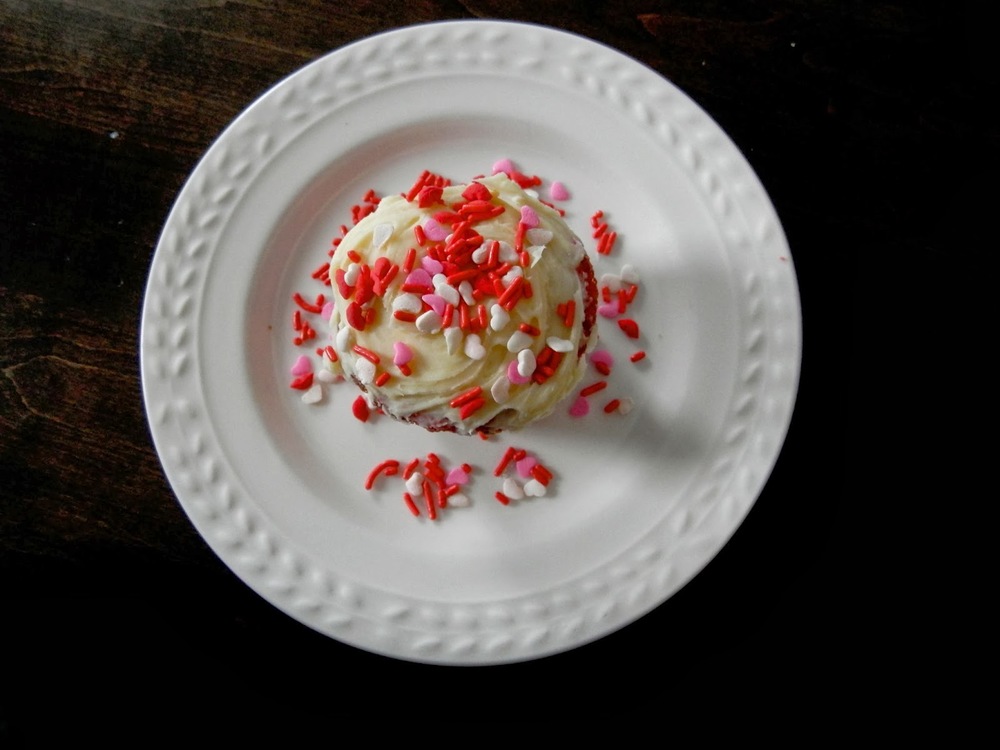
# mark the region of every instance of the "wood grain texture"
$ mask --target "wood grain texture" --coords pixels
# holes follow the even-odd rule
[[[858,602],[857,578],[892,581],[899,567],[877,572],[845,564],[842,546],[863,485],[858,460],[870,467],[889,429],[850,396],[864,390],[890,395],[897,381],[874,364],[885,351],[915,351],[904,332],[918,326],[944,360],[965,355],[953,321],[979,319],[982,295],[967,293],[986,261],[987,233],[969,216],[992,216],[993,192],[979,189],[977,176],[997,174],[998,130],[986,107],[998,91],[979,16],[944,5],[893,2],[628,0],[599,3],[437,1],[387,2],[132,0],[0,0],[0,565],[0,636],[32,656],[11,672],[33,696],[44,672],[77,687],[99,672],[145,687],[165,676],[184,677],[192,691],[209,674],[220,688],[304,710],[318,706],[333,716],[365,711],[389,681],[400,690],[445,689],[455,709],[501,699],[529,683],[547,699],[518,707],[525,715],[646,710],[692,689],[737,695],[752,690],[762,670],[788,684],[838,673],[851,661],[846,648],[875,638],[855,620],[877,597]],[[571,654],[505,670],[463,670],[460,677],[363,654],[306,630],[259,599],[217,561],[178,506],[163,476],[143,414],[138,362],[138,326],[146,277],[160,230],[187,175],[224,127],[261,93],[306,63],[355,39],[403,25],[463,18],[503,18],[556,26],[613,46],[670,78],[711,114],[741,148],[767,187],[789,236],[802,293],[806,352],[800,400],[787,447],[759,506],[717,560],[676,598],[623,632]],[[0,746],[24,727],[25,700],[0,701]],[[667,679],[649,693],[627,675],[641,664]],[[596,674],[615,689],[597,697],[584,677]],[[914,295],[899,307],[884,291],[901,287]],[[916,367],[911,374],[930,390],[935,371]],[[873,539],[857,541],[860,557]]]

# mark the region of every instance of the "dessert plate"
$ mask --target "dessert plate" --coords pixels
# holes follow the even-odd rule
[[[151,432],[168,480],[190,520],[223,562],[266,600],[315,630],[362,649],[410,661],[443,664],[493,664],[528,660],[571,649],[617,630],[661,604],[702,569],[738,527],[768,479],[786,434],[797,390],[800,362],[800,308],[795,273],[781,225],[761,184],[731,140],[694,102],[663,77],[613,49],[559,30],[510,22],[461,20],[404,28],[349,44],[304,67],[261,96],[224,131],[195,168],[166,220],[150,270],[140,330],[142,382]],[[625,335],[614,318],[600,318],[601,345],[615,358],[601,392],[589,397],[590,413],[570,415],[569,402],[529,429],[485,440],[432,433],[374,415],[364,423],[351,414],[357,391],[348,383],[316,385],[319,403],[304,403],[302,391],[290,387],[292,363],[326,343],[321,326],[315,339],[296,345],[294,293],[311,300],[326,289],[312,275],[368,190],[403,193],[425,168],[460,182],[490,171],[501,158],[543,181],[535,188],[545,199],[554,180],[570,191],[558,204],[590,250],[599,276],[635,273],[639,289],[628,315],[639,324],[639,339]],[[467,507],[444,507],[436,519],[412,515],[402,500],[402,477],[383,476],[366,490],[369,471],[386,458],[406,462],[432,453],[448,466],[471,465]],[[493,469],[509,447],[527,451],[555,474],[545,494],[502,505],[494,497],[502,482]],[[618,238],[610,254],[597,254],[592,227],[597,210]],[[604,412],[614,398],[633,408]]]

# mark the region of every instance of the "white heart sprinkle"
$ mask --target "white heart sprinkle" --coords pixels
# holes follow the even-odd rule
[[[463,493],[459,492],[452,495],[448,498],[448,505],[452,507],[467,507],[471,504],[469,498]]]
[[[301,400],[307,404],[314,404],[318,403],[322,400],[323,394],[322,387],[318,384],[314,384],[302,394]]]
[[[509,398],[509,394],[510,380],[504,376],[500,376],[494,383],[491,388],[491,395],[494,401],[498,404],[504,404]]]
[[[540,227],[536,227],[526,230],[525,237],[529,244],[532,245],[544,246],[553,238],[553,232],[547,229]]]
[[[489,251],[489,246],[487,243],[483,243],[473,251],[471,257],[472,261],[478,265],[483,263],[488,259]]]
[[[505,241],[500,241],[498,259],[502,262],[508,262],[512,263],[519,261],[519,255],[515,248],[509,243]]]
[[[331,370],[327,368],[323,368],[317,371],[316,378],[321,382],[330,384],[337,382],[339,376]]]
[[[530,377],[534,372],[536,368],[536,358],[532,349],[523,349],[518,353],[517,358],[518,363],[517,368],[518,374],[524,377]]]
[[[476,299],[474,295],[474,290],[472,284],[467,280],[460,282],[459,289],[460,295],[467,305],[473,305],[476,303]]]
[[[345,271],[344,282],[349,286],[354,286],[356,283],[360,274],[360,264],[352,262]]]
[[[406,491],[413,495],[420,495],[423,491],[423,483],[424,477],[422,473],[418,472],[413,472],[405,482]]]
[[[502,485],[502,493],[513,500],[521,499],[524,495],[524,490],[518,482],[512,478],[508,477],[504,481]]]
[[[631,412],[634,406],[634,403],[632,399],[627,397],[620,399],[618,408],[618,412],[623,415],[626,415]]]
[[[358,357],[354,364],[354,373],[360,383],[364,385],[370,384],[374,381],[376,374],[376,365],[369,360],[363,357]]]
[[[435,293],[437,294],[447,302],[456,307],[460,304],[460,295],[457,289],[446,282],[440,285],[435,284]]]
[[[392,301],[392,307],[393,311],[404,311],[416,314],[420,312],[423,308],[421,297],[413,293],[404,293],[395,297]]]
[[[428,310],[419,316],[415,322],[416,327],[422,332],[427,333],[435,333],[441,329],[442,320],[440,315],[433,310]]]
[[[624,264],[620,274],[622,281],[631,284],[638,284],[639,280],[639,274],[633,265],[629,264]]]
[[[462,329],[456,326],[445,328],[444,333],[448,355],[453,355],[458,351],[463,339],[463,334]]]
[[[476,334],[471,334],[465,338],[464,349],[464,353],[470,358],[474,360],[480,360],[485,357],[486,351],[482,344],[480,337]]]
[[[533,339],[530,335],[518,329],[508,338],[507,347],[508,351],[514,353],[522,351],[531,345]]]
[[[348,325],[343,325],[337,332],[335,339],[335,345],[337,350],[341,352],[347,352],[351,347],[351,333],[352,329]]]
[[[574,347],[573,343],[570,340],[557,337],[548,337],[546,341],[547,346],[554,351],[564,353],[572,351]]]
[[[546,495],[546,486],[536,479],[532,479],[525,483],[524,488],[524,494],[530,497],[540,497]]]
[[[500,331],[509,323],[510,317],[508,313],[500,304],[496,303],[491,306],[490,313],[491,317],[490,326],[494,331]]]
[[[381,223],[376,226],[373,232],[373,243],[376,249],[380,249],[392,235],[395,227],[390,223]]]
[[[615,293],[621,289],[621,278],[615,274],[606,273],[601,276],[600,283],[601,288],[607,288],[611,293]]]

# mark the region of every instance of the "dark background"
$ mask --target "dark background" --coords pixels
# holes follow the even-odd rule
[[[932,703],[958,681],[929,678],[966,660],[957,641],[926,625],[941,608],[972,628],[988,595],[968,604],[955,592],[949,570],[971,551],[944,552],[942,543],[967,533],[983,503],[971,479],[989,460],[962,421],[982,422],[980,390],[987,382],[988,273],[998,162],[997,124],[988,116],[998,88],[987,17],[969,4],[903,2],[627,0],[603,3],[507,2],[265,2],[0,0],[0,634],[5,651],[0,672],[0,748],[32,740],[51,726],[45,718],[95,701],[117,717],[126,703],[176,724],[236,700],[240,725],[299,717],[321,722],[362,716],[447,721],[566,720],[629,713],[663,727],[686,717],[686,703],[722,709],[759,700],[780,714],[801,706],[832,709],[837,716],[883,716],[902,689]],[[597,643],[534,663],[488,668],[438,668],[386,660],[318,635],[272,608],[227,570],[189,524],[164,478],[146,426],[139,381],[138,326],[147,271],[163,222],[188,173],[231,119],[278,80],[332,49],[372,33],[425,21],[485,17],[543,23],[602,41],[648,64],[685,90],[727,131],[758,173],[776,206],[792,248],[802,296],[804,353],[800,396],[785,449],[762,496],[733,539],[701,575],[653,613]],[[910,720],[928,718],[907,701]]]

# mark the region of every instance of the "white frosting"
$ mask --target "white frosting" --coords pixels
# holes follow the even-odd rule
[[[370,401],[392,415],[434,429],[451,422],[460,433],[521,427],[551,412],[579,383],[585,367],[585,357],[579,356],[585,302],[578,271],[585,248],[556,211],[524,191],[503,173],[477,180],[492,193],[491,204],[504,208],[500,214],[471,225],[485,240],[460,269],[471,269],[486,263],[493,239],[501,242],[493,254],[511,266],[500,278],[505,289],[520,275],[530,283],[531,297],[522,296],[509,310],[501,306],[495,290],[476,294],[469,280],[449,280],[441,264],[427,253],[430,248],[445,242],[429,239],[420,247],[413,229],[417,224],[428,227],[428,235],[441,236],[432,216],[464,202],[465,185],[446,186],[440,202],[424,208],[400,195],[387,196],[343,238],[330,263],[331,278],[342,270],[346,281],[357,281],[366,266],[394,264],[401,267],[387,287],[361,303],[360,313],[375,316],[359,330],[357,324],[359,310],[352,290],[346,299],[334,282],[331,338],[336,342],[343,374],[364,386]],[[555,371],[540,382],[532,381],[537,359],[548,344],[563,357]],[[480,385],[484,404],[462,419],[460,406],[451,406],[452,399]],[[415,272],[409,280],[425,282],[430,288],[416,292],[403,291],[409,274],[403,269],[409,249],[416,248]],[[407,375],[392,360],[397,342],[404,342],[412,352]],[[515,248],[518,224],[536,223],[522,232],[522,245],[530,260],[524,269]],[[470,303],[468,314],[478,322],[463,332],[458,307]],[[568,328],[558,310],[571,300],[577,312]],[[355,345],[379,356],[378,366],[354,351]],[[396,311],[417,315],[413,323],[396,318]],[[478,326],[479,305],[484,306],[486,326]],[[524,323],[539,331],[533,336],[518,329]],[[391,376],[383,385],[377,385],[382,372]],[[592,349],[596,334],[586,345]],[[509,374],[512,361],[517,374]]]

